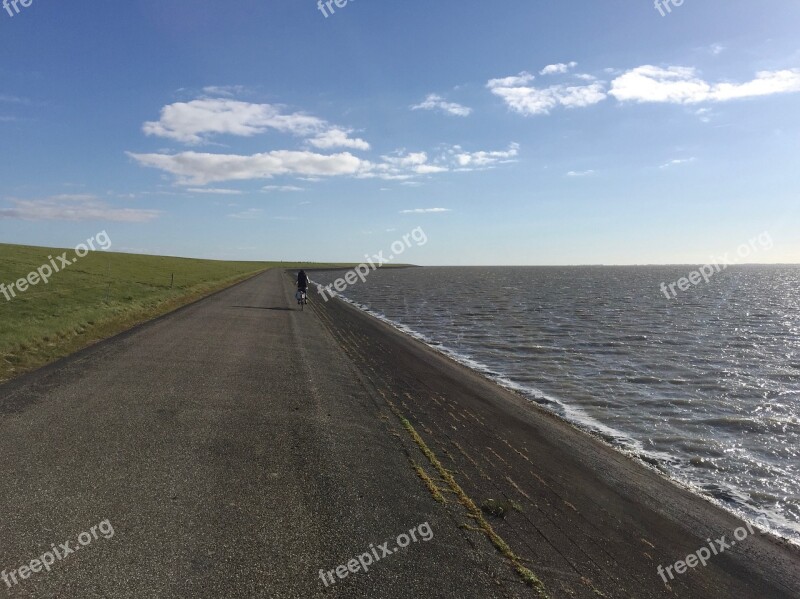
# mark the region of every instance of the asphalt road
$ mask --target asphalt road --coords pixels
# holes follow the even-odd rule
[[[0,597],[84,598],[227,597],[305,598],[310,597],[519,597],[532,595],[484,536],[468,529],[454,510],[437,503],[412,468],[409,451],[389,413],[313,310],[297,311],[287,276],[274,270],[0,387],[0,567],[10,583],[0,582]],[[368,569],[324,585],[319,570],[331,571],[364,553],[381,556]],[[47,552],[63,554],[47,571],[27,571],[20,566],[43,569],[35,560]],[[418,539],[395,553],[396,537],[413,529]]]

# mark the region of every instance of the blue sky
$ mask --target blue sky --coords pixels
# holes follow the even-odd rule
[[[757,262],[800,262],[800,109],[800,4],[791,1],[689,0],[662,15],[650,0],[485,3],[353,0],[326,18],[314,0],[213,2],[205,0],[139,0],[108,2],[34,0],[0,14],[0,242],[70,247],[106,229],[114,250],[224,259],[350,261],[381,251],[418,226],[426,232],[428,244],[408,250],[402,260],[422,264],[587,264],[704,263],[768,230],[775,246],[752,257]]]

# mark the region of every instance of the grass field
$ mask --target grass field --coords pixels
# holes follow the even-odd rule
[[[271,267],[291,268],[297,266],[290,263],[262,262],[230,262],[103,252],[92,252],[53,275],[47,284],[40,282],[8,300],[0,292],[0,381],[7,380],[195,300]],[[7,286],[50,262],[48,256],[56,257],[66,250],[71,261],[76,254],[71,250],[0,244],[0,282]]]

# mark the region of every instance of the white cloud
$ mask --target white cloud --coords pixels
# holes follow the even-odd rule
[[[701,122],[705,123],[709,123],[713,114],[712,110],[709,108],[698,108],[694,114],[698,117]]]
[[[286,132],[306,138],[305,142],[311,149],[299,150],[276,150],[254,154],[216,153],[191,151],[177,152],[166,150],[148,153],[127,152],[129,156],[142,166],[158,169],[173,176],[179,185],[189,186],[194,193],[237,193],[223,188],[200,188],[213,183],[265,179],[285,175],[316,182],[321,177],[343,176],[401,181],[458,170],[470,170],[511,160],[519,152],[516,143],[504,151],[463,152],[460,148],[431,160],[426,152],[408,152],[402,149],[373,161],[359,158],[347,151],[331,154],[314,151],[338,148],[368,151],[371,145],[363,139],[350,137],[353,130],[332,125],[321,119],[301,113],[283,114],[277,106],[236,101],[231,99],[205,97],[186,103],[177,103],[164,107],[159,121],[144,123],[144,133],[175,139],[190,144],[206,142],[216,134],[250,136],[270,130]],[[432,107],[464,115],[470,109],[446,102],[432,94],[420,108]],[[241,89],[205,88],[206,92],[233,94]],[[527,81],[534,76],[524,73],[503,81]],[[290,186],[265,186],[264,191],[290,191]]]
[[[228,189],[218,188],[190,188],[186,190],[189,192],[204,194],[232,195],[241,195],[243,192],[239,190]]]
[[[438,109],[450,115],[465,117],[471,115],[472,109],[459,104],[445,101],[442,97],[436,94],[429,94],[422,103],[412,106],[412,110],[434,110]]]
[[[560,74],[567,73],[571,69],[577,66],[577,62],[574,61],[567,64],[563,63],[552,64],[545,67],[540,71],[540,75]]]
[[[268,179],[278,175],[326,176],[354,175],[372,168],[371,163],[360,159],[347,152],[330,155],[324,155],[307,151],[279,150],[251,155],[234,155],[187,152],[176,154],[139,154],[128,152],[129,156],[143,166],[159,169],[175,176],[180,184],[201,185],[217,182],[258,179]]]
[[[426,165],[419,165],[413,168],[413,172],[421,175],[442,173],[450,170],[446,167],[433,165],[424,164]]]
[[[516,112],[525,115],[547,115],[555,108],[561,106],[568,108],[584,107],[599,103],[606,98],[604,84],[600,82],[575,86],[557,85],[544,88],[538,88],[527,85],[523,78],[517,77],[490,80],[487,84],[492,93],[503,99],[507,106]]]
[[[456,163],[461,167],[485,167],[500,163],[511,162],[518,154],[520,145],[516,143],[512,143],[506,151],[492,151],[462,152],[460,146],[454,147],[455,159]]]
[[[370,168],[359,174],[359,178],[380,178],[386,180],[393,180],[404,181],[418,175],[434,174],[448,170],[446,166],[429,164],[427,152],[416,152],[408,153],[403,149],[394,154],[381,156],[382,162],[370,165]]]
[[[400,211],[401,214],[413,214],[436,213],[440,213],[451,212],[451,209],[441,208],[420,208],[416,209],[409,209]]]
[[[596,172],[593,170],[587,170],[583,171],[570,171],[565,174],[569,177],[584,177],[593,175]]]
[[[420,175],[429,175],[449,172],[474,170],[478,168],[490,168],[497,164],[513,162],[519,151],[519,144],[511,143],[506,151],[485,151],[467,152],[460,146],[449,147],[431,162],[426,152],[417,152],[407,153],[403,150],[391,155],[381,156],[382,162],[372,165],[357,176],[361,178],[371,178],[375,177],[387,180],[398,180],[407,185],[414,185],[418,183],[408,180]]]
[[[289,185],[284,185],[280,186],[276,185],[269,185],[262,188],[263,191],[270,191],[293,192],[301,192],[305,190],[300,187]]]
[[[497,88],[518,87],[526,85],[534,80],[535,76],[528,72],[524,71],[517,75],[503,78],[493,79],[486,84],[489,89]]]
[[[347,152],[329,155],[306,151],[282,150],[250,155],[200,153],[191,151],[176,154],[156,153],[126,153],[141,166],[155,168],[174,176],[179,185],[191,186],[190,190],[202,193],[225,193],[224,189],[194,187],[215,183],[248,180],[269,179],[279,175],[295,176],[299,179],[318,182],[321,177],[347,176],[363,179],[375,178],[405,182],[416,177],[455,171],[467,171],[515,161],[520,145],[512,142],[506,150],[466,152],[459,146],[453,146],[431,162],[426,152],[408,152],[401,150],[393,154],[381,156],[379,163],[361,159]],[[304,191],[301,187],[289,185],[266,185],[263,191]]]
[[[626,72],[613,81],[609,93],[621,102],[694,104],[704,102],[719,102],[785,93],[800,92],[800,69],[758,72],[755,79],[744,83],[709,83],[700,78],[697,70],[690,67],[669,67],[665,68],[649,65],[644,65]]]
[[[351,130],[335,126],[320,118],[299,112],[285,114],[280,106],[268,104],[258,104],[217,97],[203,97],[192,101],[176,103],[163,107],[159,121],[148,121],[142,126],[145,134],[173,139],[188,144],[195,145],[209,142],[213,136],[222,134],[249,137],[272,130],[301,137],[311,137],[307,143],[318,149],[346,148],[365,151],[370,149],[370,144],[362,139],[349,137]],[[217,95],[231,96],[244,90],[241,86],[207,87],[203,91]]]
[[[386,164],[401,167],[412,167],[426,163],[428,159],[427,152],[415,152],[417,153],[402,154],[395,156],[387,156],[385,155],[381,157]]]
[[[206,142],[210,136],[217,134],[226,134],[249,137],[272,129],[280,132],[303,136],[319,133],[327,128],[326,122],[316,117],[300,113],[282,114],[278,107],[268,104],[256,104],[228,99],[202,98],[186,103],[182,102],[169,105],[162,108],[160,120],[147,122],[142,126],[145,134],[168,138],[190,144],[198,144]]]
[[[585,86],[561,86],[549,89],[550,93],[557,99],[559,104],[568,108],[589,106],[600,102],[606,98],[604,87],[600,82]]]
[[[697,159],[693,157],[689,158],[681,159],[674,159],[664,164],[660,165],[660,169],[668,168],[670,167],[693,162]]]
[[[148,222],[158,218],[161,212],[157,210],[122,208],[115,208],[91,195],[58,195],[46,198],[26,200],[13,198],[8,199],[14,207],[8,208],[0,208],[0,219],[43,220],[74,221],[106,221],[136,223]]]
[[[359,138],[353,139],[348,136],[351,131],[338,128],[333,128],[309,140],[310,144],[319,149],[346,148],[365,151],[370,150],[370,144],[362,139]]]
[[[263,209],[253,208],[239,212],[226,215],[230,218],[244,220],[251,220],[255,219],[260,218],[263,213]]]
[[[534,78],[530,73],[524,72],[516,76],[490,80],[487,84],[488,89],[503,100],[510,109],[524,115],[546,115],[558,107],[574,108],[590,106],[601,102],[610,96],[621,102],[692,104],[718,102],[796,92],[800,92],[800,68],[758,72],[754,79],[741,83],[722,82],[710,83],[702,79],[696,68],[673,66],[664,68],[650,65],[645,65],[623,72],[606,69],[607,73],[615,75],[608,92],[605,83],[588,74],[578,74],[574,76],[588,83],[584,85],[555,85],[541,88],[530,85]],[[576,64],[559,64],[546,66],[541,74],[565,73]],[[712,46],[711,52],[718,53],[725,49],[720,46]]]

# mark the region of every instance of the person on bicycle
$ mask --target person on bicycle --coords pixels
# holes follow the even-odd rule
[[[297,281],[297,289],[305,294],[307,294],[309,284],[309,280],[307,275],[304,270],[300,270],[298,274]]]

